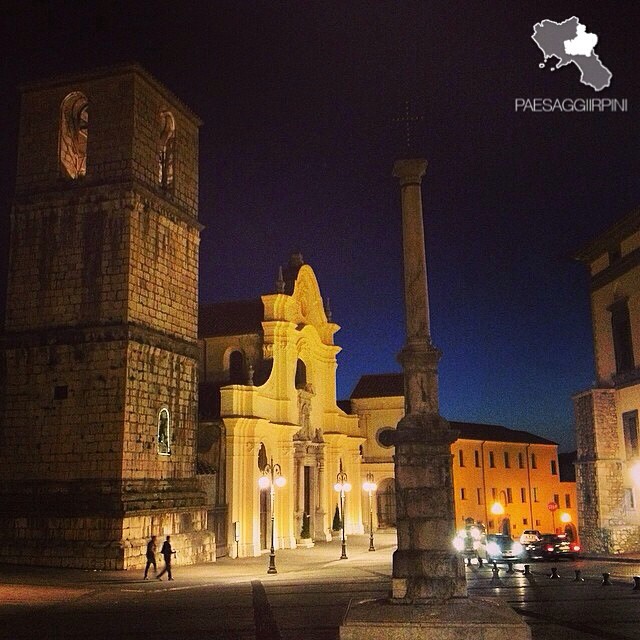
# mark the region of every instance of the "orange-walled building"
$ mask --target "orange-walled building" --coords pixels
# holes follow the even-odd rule
[[[525,529],[536,529],[542,532],[571,532],[573,538],[577,539],[576,481],[561,479],[557,444],[534,434],[497,425],[451,422],[451,427],[459,432],[459,438],[451,445],[454,483],[456,524],[460,528],[468,517],[485,524],[489,532],[504,532],[518,538]],[[381,443],[380,432],[394,427],[404,414],[403,381],[402,374],[363,375],[352,394],[349,403],[341,403],[342,407],[358,415],[361,434],[366,438],[362,448],[362,475],[371,474],[378,487],[373,517],[374,527],[393,526],[394,500],[393,449]],[[368,513],[367,496],[363,504],[363,514]],[[555,510],[548,509],[551,504],[558,505]]]

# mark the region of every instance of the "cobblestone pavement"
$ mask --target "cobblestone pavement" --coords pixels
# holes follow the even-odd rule
[[[225,558],[208,565],[175,567],[175,582],[142,580],[138,572],[97,572],[0,566],[0,638],[14,639],[65,638],[156,638],[242,640],[337,640],[339,625],[351,600],[386,597],[390,587],[391,557],[396,539],[390,534],[376,535],[376,552],[368,552],[368,537],[355,535],[349,539],[349,560],[340,560],[340,541],[317,545],[312,549],[283,550],[277,552],[278,575],[267,575],[268,556],[236,560]],[[640,562],[611,562],[606,559],[556,563],[560,579],[550,579],[551,563],[531,563],[532,576],[523,576],[523,565],[516,565],[514,574],[506,574],[507,565],[500,565],[499,577],[496,581],[489,565],[467,567],[470,596],[504,598],[531,626],[534,640],[613,639],[636,638],[640,617],[640,591],[633,591],[632,576],[640,574]],[[602,572],[610,572],[610,586],[602,586]],[[576,568],[581,571],[585,582],[574,582]]]

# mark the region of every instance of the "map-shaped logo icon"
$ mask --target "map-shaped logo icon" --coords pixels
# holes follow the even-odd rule
[[[574,16],[562,22],[558,23],[547,19],[535,24],[532,38],[544,55],[544,62],[539,65],[543,69],[550,58],[554,57],[559,61],[549,68],[553,71],[572,63],[577,66],[581,73],[580,82],[589,86],[596,91],[600,91],[610,85],[612,76],[611,71],[603,65],[594,50],[598,42],[598,36],[594,33],[588,33],[585,25],[580,23],[579,19]]]

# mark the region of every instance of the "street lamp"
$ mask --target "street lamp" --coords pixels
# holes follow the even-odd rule
[[[491,505],[490,512],[494,515],[498,516],[503,515],[505,511],[504,507],[501,503],[496,501]],[[498,529],[500,528],[496,527],[496,531],[500,530]]]
[[[269,565],[267,574],[276,574],[277,572],[275,561],[275,548],[274,544],[275,526],[275,486],[282,487],[286,484],[286,479],[281,473],[281,468],[279,464],[273,464],[273,458],[264,468],[261,476],[258,481],[259,486],[261,490],[270,489],[271,525],[271,541]]]
[[[339,493],[340,501],[341,518],[342,538],[342,546],[340,559],[347,559],[346,548],[345,521],[344,502],[345,504],[345,494],[351,490],[351,485],[347,480],[347,474],[343,470],[342,459],[340,459],[340,464],[339,471],[336,477],[336,483],[333,488]]]
[[[363,484],[363,489],[368,492],[369,504],[369,520],[370,538],[369,551],[375,551],[374,541],[373,524],[372,493],[376,491],[377,485],[374,481],[373,473],[368,472],[366,476],[366,480]]]

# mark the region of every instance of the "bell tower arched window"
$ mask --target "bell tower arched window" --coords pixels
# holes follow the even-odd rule
[[[170,111],[165,111],[160,114],[160,132],[158,148],[158,183],[164,189],[169,189],[173,187],[174,181],[175,140],[175,121],[173,116]]]
[[[86,174],[87,145],[88,137],[88,100],[84,94],[76,91],[67,95],[61,105],[59,140],[59,156],[62,175],[72,179],[76,179]]]

